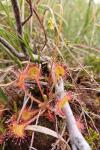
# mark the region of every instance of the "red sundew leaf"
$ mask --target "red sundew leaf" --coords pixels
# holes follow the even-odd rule
[[[25,123],[31,119],[37,114],[39,110],[38,109],[30,110],[27,108],[25,108],[22,113],[20,119],[19,123],[20,122],[21,123]],[[7,121],[11,123],[12,122],[16,122],[17,118],[18,120],[18,116],[20,113],[20,109],[17,113],[13,114],[9,120]]]
[[[40,84],[39,78],[40,79],[41,74],[40,73],[40,67],[39,67],[35,65],[31,66],[30,66],[28,70],[28,77],[36,81],[36,82],[43,98],[44,95]]]
[[[25,80],[27,79],[28,75],[27,74],[29,66],[29,64],[27,64],[26,68],[21,72],[20,73],[18,78],[16,82],[16,86],[25,91],[26,87],[25,86]]]
[[[25,130],[26,125],[27,124],[23,123],[18,124],[17,121],[13,121],[9,124],[8,128],[9,132],[8,130],[8,136],[11,138],[16,139],[20,139],[18,138],[23,139],[26,137]]]
[[[48,111],[44,113],[44,115],[50,122],[54,122],[55,120],[55,118],[53,114],[50,110],[46,110]]]
[[[57,99],[56,108],[56,112],[62,116],[64,116],[64,114],[62,110],[62,109],[67,102],[68,104],[68,101],[72,99],[71,93],[69,92],[67,93],[66,94],[62,99],[58,100]]]
[[[40,67],[39,67],[36,65],[30,65],[28,64],[24,70],[20,73],[17,81],[16,84],[19,88],[25,91],[26,91],[25,81],[26,79],[30,79],[35,80],[41,93],[41,94],[43,98],[43,92],[39,81],[41,73],[40,75]]]
[[[51,74],[53,82],[56,83],[56,81],[60,79],[60,77],[64,77],[66,74],[66,72],[64,66],[56,63],[53,63],[52,66]]]
[[[64,116],[64,114],[62,110],[61,105],[62,105],[60,101],[56,103],[56,113],[62,116]]]
[[[36,65],[31,65],[33,66],[29,66],[28,71],[27,73],[29,78],[37,80],[39,80],[41,74],[40,73],[40,67],[39,67]]]
[[[28,108],[24,109],[24,111],[22,113],[21,117],[21,121],[27,122],[28,121],[31,119],[33,118],[31,117],[33,117],[37,114],[38,110],[39,109],[31,110],[30,110]]]
[[[83,122],[79,119],[81,118],[77,119],[76,118],[76,123],[78,128],[82,131],[84,131],[84,127],[85,129]]]
[[[62,78],[65,74],[65,71],[63,66],[57,64],[56,66],[55,64],[55,71],[56,77],[59,81],[60,75]]]
[[[17,87],[18,87],[23,90],[25,90],[25,83],[26,75],[23,74],[25,73],[21,73],[18,80],[17,85],[16,83]]]

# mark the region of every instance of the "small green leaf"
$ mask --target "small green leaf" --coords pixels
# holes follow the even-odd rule
[[[1,87],[0,90],[0,101],[4,103],[5,104],[7,104],[8,98],[7,96],[2,89]]]

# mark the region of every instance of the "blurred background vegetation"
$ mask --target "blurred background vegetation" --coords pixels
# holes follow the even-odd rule
[[[77,66],[85,66],[85,68],[93,72],[98,75],[100,74],[100,4],[95,4],[93,0],[89,0],[88,2],[85,0],[55,0],[57,1],[51,0],[40,0],[38,4],[36,0],[33,0],[33,4],[34,4],[38,13],[38,15],[43,22],[43,23],[48,40],[48,45],[43,52],[45,53],[43,54],[50,54],[50,52],[54,52],[53,54],[55,58],[54,50],[55,51],[60,54],[60,55],[63,59],[70,67]],[[17,51],[21,51],[18,38],[16,32],[15,20],[12,8],[11,1],[9,0],[0,0],[0,36],[4,37],[8,42],[15,47]],[[40,24],[37,18],[34,14],[29,21],[30,22],[27,22],[23,28],[23,41],[25,44],[29,53],[30,54],[33,50],[37,49],[37,51],[41,53],[41,45],[43,45],[44,41],[44,34]],[[11,61],[11,59],[18,63],[20,61],[14,56],[6,49],[0,44],[0,65],[4,62],[5,58],[9,61]],[[22,21],[23,20],[29,15],[29,7],[26,1],[24,0],[19,0]]]

